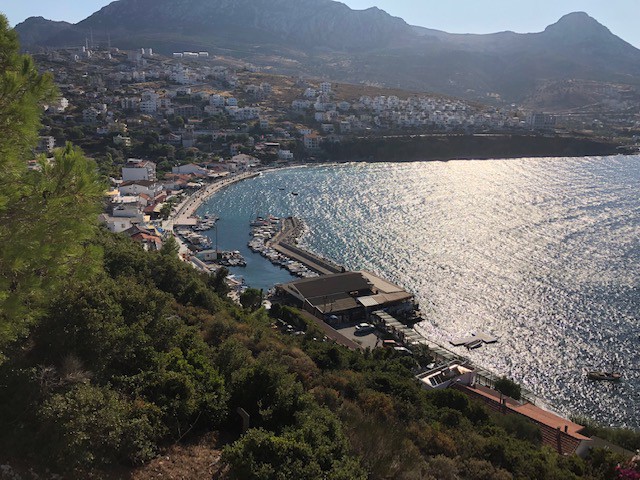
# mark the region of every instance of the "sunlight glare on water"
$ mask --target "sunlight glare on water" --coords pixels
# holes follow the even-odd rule
[[[420,327],[425,334],[444,345],[454,337],[480,330],[496,334],[500,342],[471,352],[459,350],[487,369],[510,376],[567,414],[585,414],[611,424],[640,427],[640,240],[640,156],[405,163],[351,164],[280,170],[234,186],[213,197],[204,209],[237,226],[224,241],[247,244],[250,218],[258,213],[299,216],[309,225],[302,244],[353,269],[369,269],[402,285],[417,296],[426,320]],[[588,381],[583,373],[586,367],[613,368],[623,370],[624,380],[618,385]],[[246,274],[247,283],[252,284],[252,275]]]

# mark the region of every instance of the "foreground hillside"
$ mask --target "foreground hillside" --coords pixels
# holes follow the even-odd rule
[[[204,461],[217,466],[216,474],[239,479],[301,478],[308,479],[466,478],[470,479],[549,478],[609,478],[616,460],[611,453],[599,453],[586,462],[576,457],[562,457],[540,445],[540,431],[518,418],[495,416],[454,390],[427,393],[419,388],[412,375],[413,361],[385,350],[354,352],[322,340],[322,334],[309,324],[303,337],[283,336],[271,327],[273,320],[262,310],[242,310],[221,297],[224,285],[195,271],[178,260],[170,243],[162,253],[148,253],[129,240],[103,232],[93,243],[103,251],[102,267],[89,282],[73,281],[49,306],[27,342],[14,346],[0,372],[2,418],[14,419],[0,434],[1,460],[52,469],[68,477],[107,477],[118,472],[144,479],[145,471],[134,467],[150,462],[151,471],[170,469],[172,455],[187,462],[182,468],[198,470]],[[278,316],[292,322],[302,322],[293,310],[275,309]],[[242,434],[239,406],[250,414],[250,429]],[[152,460],[159,454],[170,459]]]

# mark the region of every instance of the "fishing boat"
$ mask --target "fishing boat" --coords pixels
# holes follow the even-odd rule
[[[587,376],[590,380],[609,381],[620,381],[622,376],[621,372],[617,372],[611,371],[611,372],[595,370],[587,371]]]

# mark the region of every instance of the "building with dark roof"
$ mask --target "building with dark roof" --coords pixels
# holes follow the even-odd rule
[[[320,318],[337,321],[349,321],[367,317],[370,311],[384,309],[405,309],[413,307],[413,295],[401,288],[369,272],[363,271],[332,274],[299,280],[279,286],[279,292],[285,294],[293,303]]]

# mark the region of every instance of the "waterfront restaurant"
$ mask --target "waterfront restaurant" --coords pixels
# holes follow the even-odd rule
[[[296,306],[305,310],[330,323],[342,323],[367,318],[370,312],[385,309],[393,312],[413,309],[413,295],[401,288],[369,272],[362,271],[325,275],[315,278],[304,279],[278,286],[279,293],[283,294]]]

